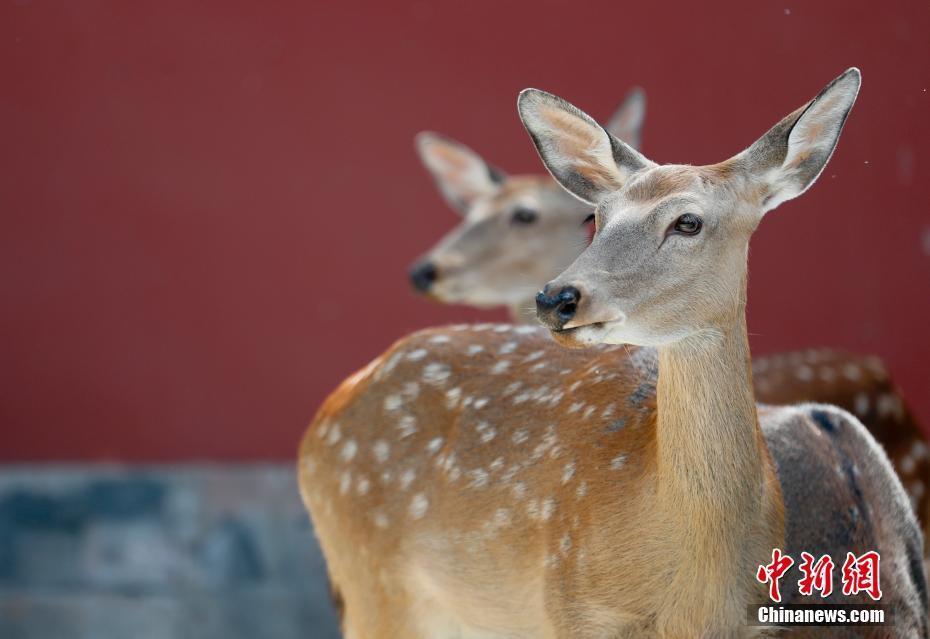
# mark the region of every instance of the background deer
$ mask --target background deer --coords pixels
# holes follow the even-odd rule
[[[764,212],[807,189],[830,156],[859,86],[859,73],[851,69],[735,159],[709,167],[656,166],[572,106],[539,91],[521,94],[520,113],[549,168],[566,187],[599,207],[595,241],[539,300],[540,314],[560,341],[573,344],[615,343],[648,345],[619,360],[608,349],[562,350],[539,329],[504,325],[463,326],[421,332],[405,339],[342,384],[323,405],[301,444],[300,486],[324,550],[333,584],[342,595],[346,637],[727,637],[754,634],[744,623],[747,602],[764,599],[754,571],[769,560],[772,548],[835,554],[876,548],[882,553],[883,603],[896,610],[893,636],[926,636],[926,587],[920,559],[921,536],[902,488],[882,452],[855,417],[835,408],[817,405],[762,409],[756,414],[744,325],[747,240]]]
[[[588,245],[594,208],[567,193],[549,176],[509,176],[463,144],[434,133],[420,133],[415,141],[418,153],[447,201],[464,219],[409,270],[414,289],[442,303],[458,303],[481,308],[506,306],[515,322],[537,325],[534,296],[539,287],[563,271]],[[827,349],[820,349],[756,358],[752,364],[757,399],[763,403],[782,404],[816,401],[837,405],[855,414],[886,449],[927,534],[930,521],[930,456],[925,437],[879,358],[864,357]],[[639,147],[646,106],[645,92],[633,88],[604,128],[634,148]],[[614,356],[625,357],[623,350]]]

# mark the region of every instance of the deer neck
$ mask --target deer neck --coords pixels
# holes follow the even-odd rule
[[[694,562],[693,568],[679,566],[680,575],[706,574],[710,565],[714,571],[713,581],[699,580],[697,599],[745,594],[758,560],[765,558],[774,545],[782,545],[784,528],[781,497],[777,479],[758,423],[752,385],[749,348],[745,327],[745,289],[734,317],[719,329],[660,348],[657,390],[658,415],[656,437],[657,465],[656,506],[670,533],[669,539],[681,553],[684,563]]]

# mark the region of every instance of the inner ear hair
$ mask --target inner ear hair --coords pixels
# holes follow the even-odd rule
[[[739,157],[750,171],[765,180],[768,191],[763,202],[763,208],[769,210],[782,202],[800,195],[816,181],[834,152],[847,117],[857,97],[860,81],[859,69],[851,68],[842,74],[823,89],[815,98],[780,121]]]
[[[421,132],[416,137],[416,148],[424,165],[432,175],[440,190],[450,205],[464,213],[475,199],[483,195],[489,195],[499,190],[506,178],[505,174],[488,163],[479,155],[468,147],[442,135],[431,132]]]

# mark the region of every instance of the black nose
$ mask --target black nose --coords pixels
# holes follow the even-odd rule
[[[555,294],[550,296],[547,292],[549,288],[548,285],[544,290],[539,292],[536,297],[537,315],[538,319],[551,329],[560,329],[575,316],[578,304],[581,298],[581,293],[574,286],[565,286]]]
[[[409,273],[410,280],[414,288],[420,292],[427,292],[438,277],[438,273],[436,267],[430,262],[423,262],[413,266]]]

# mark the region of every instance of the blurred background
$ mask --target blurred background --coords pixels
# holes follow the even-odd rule
[[[152,2],[4,0],[0,4],[0,393],[0,637],[332,637],[334,624],[326,599],[322,564],[296,490],[293,467],[298,438],[328,391],[402,335],[423,326],[505,316],[503,311],[481,312],[429,303],[410,292],[405,268],[457,222],[415,156],[412,136],[426,128],[460,139],[510,174],[543,172],[514,110],[517,91],[531,85],[564,96],[596,117],[606,118],[632,85],[645,87],[649,102],[642,150],[656,162],[711,163],[736,154],[851,64],[863,69],[863,88],[834,158],[810,192],[767,217],[752,244],[748,324],[755,354],[824,345],[882,357],[922,425],[930,421],[930,3],[913,1],[638,3],[604,2]]]

